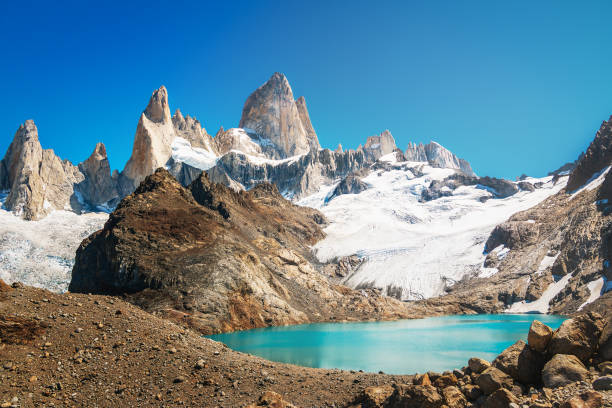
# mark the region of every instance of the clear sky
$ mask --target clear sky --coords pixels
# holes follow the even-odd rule
[[[512,178],[523,173],[540,176],[577,157],[588,145],[602,121],[612,115],[612,2],[608,1],[345,1],[250,1],[130,2],[4,2],[0,16],[0,38],[2,91],[0,101],[0,151],[3,156],[19,124],[30,118],[35,119],[43,147],[54,149],[59,156],[77,163],[88,157],[97,141],[106,143],[112,167],[122,169],[129,156],[138,119],[153,90],[163,84],[168,88],[171,107],[196,116],[213,135],[219,127],[237,127],[245,98],[276,71],[286,73],[296,96],[305,95],[312,121],[323,147],[357,147],[368,136],[389,129],[403,150],[409,141],[424,142],[435,140],[470,162],[478,174]]]

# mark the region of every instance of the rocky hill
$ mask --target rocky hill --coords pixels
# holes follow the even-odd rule
[[[322,227],[326,221],[318,211],[296,206],[282,197],[273,185],[262,183],[248,191],[237,192],[223,185],[211,182],[205,172],[187,188],[182,187],[166,170],[158,169],[154,174],[146,178],[137,189],[120,203],[103,228],[86,239],[78,249],[69,290],[73,292],[112,294],[124,294],[125,298],[147,310],[159,313],[205,333],[228,331],[275,325],[337,320],[390,319],[408,316],[402,303],[379,295],[372,291],[365,293],[332,284],[312,266],[309,246],[323,237]]]

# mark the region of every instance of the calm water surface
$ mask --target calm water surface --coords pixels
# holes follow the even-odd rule
[[[311,367],[362,370],[372,372],[383,371],[387,373],[408,374],[430,370],[439,372],[465,366],[469,358],[474,356],[491,360],[507,347],[520,339],[526,340],[529,327],[534,318],[556,329],[566,319],[561,316],[539,315],[503,315],[447,316],[413,320],[404,320],[389,322],[327,323],[257,329],[209,336],[235,350],[256,355],[270,360]]]

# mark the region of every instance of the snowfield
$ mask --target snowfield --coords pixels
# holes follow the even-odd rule
[[[105,213],[89,213],[80,215],[67,211],[54,211],[40,221],[25,221],[14,214],[0,208],[0,278],[8,283],[19,281],[25,284],[48,289],[57,292],[62,292],[66,290],[71,278],[71,273],[76,251],[82,240],[97,230],[102,228],[109,215]]]
[[[525,180],[533,183],[542,182],[543,186],[533,192],[521,191],[505,199],[493,199],[490,191],[479,186],[463,186],[456,189],[452,195],[427,202],[418,202],[422,191],[434,180],[440,180],[456,172],[451,169],[434,168],[424,163],[394,163],[392,157],[383,157],[394,166],[392,170],[378,170],[361,179],[371,187],[358,194],[341,195],[325,202],[337,184],[322,187],[320,191],[299,201],[298,204],[313,207],[322,211],[331,223],[325,230],[327,236],[312,248],[320,261],[325,262],[344,256],[357,255],[365,261],[357,271],[345,278],[344,283],[353,288],[377,287],[404,300],[424,299],[442,294],[447,286],[451,285],[467,274],[486,276],[494,274],[497,270],[483,267],[485,242],[493,228],[517,212],[528,209],[561,190],[565,186],[566,177],[553,186],[552,177]],[[420,172],[413,169],[417,165],[422,168]]]

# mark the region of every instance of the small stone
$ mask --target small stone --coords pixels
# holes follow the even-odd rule
[[[593,381],[592,385],[595,390],[599,390],[606,391],[612,390],[612,375],[607,375],[609,376],[603,376],[598,378],[594,381]]]
[[[38,380],[37,376],[32,376],[29,378],[29,382],[36,382]]]
[[[83,328],[79,328],[81,327],[78,328],[74,331],[77,333],[81,333],[83,330]]]
[[[170,354],[174,354],[177,353],[177,349],[173,347],[168,350],[168,351]]]
[[[199,370],[204,368],[205,366],[205,360],[201,359],[200,359],[196,362],[195,367],[195,368]]]
[[[186,381],[186,378],[183,376],[179,376],[177,377],[172,381],[175,383],[181,383]]]

